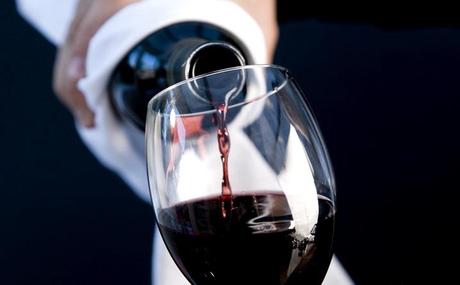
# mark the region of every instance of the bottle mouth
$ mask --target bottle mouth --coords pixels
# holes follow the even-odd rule
[[[168,66],[166,75],[167,85],[173,85],[178,82],[194,78],[201,75],[232,67],[240,67],[246,64],[245,58],[239,50],[230,44],[219,41],[208,41],[197,38],[188,38],[180,41],[176,43],[172,53],[169,58],[167,65]]]
[[[189,57],[185,64],[185,71],[186,79],[188,79],[208,73],[232,67],[243,66],[247,63],[240,51],[231,45],[223,42],[207,42],[197,47]]]

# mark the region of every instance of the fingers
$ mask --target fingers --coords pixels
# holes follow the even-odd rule
[[[94,127],[94,115],[87,105],[83,94],[78,90],[77,85],[78,81],[85,75],[85,60],[87,43],[80,43],[80,48],[75,45],[77,41],[76,35],[81,27],[84,20],[84,15],[90,10],[91,2],[84,0],[80,0],[65,43],[59,50],[55,62],[53,78],[53,89],[59,101],[65,105],[73,115],[76,120],[84,127],[89,128]]]
[[[84,95],[77,89],[77,84],[80,79],[85,76],[85,62],[88,46],[91,39],[103,23],[120,9],[125,6],[138,0],[79,0],[74,18],[69,30],[68,36],[64,45],[59,49],[55,63],[53,78],[53,88],[58,98],[72,113],[77,121],[83,126],[89,128],[94,127],[95,121],[95,115],[92,110],[88,107]]]
[[[84,58],[80,56],[75,56],[71,54],[71,47],[64,46],[59,51],[55,65],[53,80],[53,88],[58,98],[71,112],[76,120],[83,126],[87,128],[90,128],[94,126],[94,115],[86,103],[84,96],[78,89],[77,86],[78,81],[84,76],[85,71],[84,62]]]
[[[84,58],[75,57],[70,59],[68,66],[67,72],[67,76],[69,81],[69,89],[66,93],[70,95],[66,103],[73,111],[75,116],[79,121],[82,126],[89,128],[94,127],[94,114],[87,105],[84,95],[78,90],[77,86],[78,80],[84,76]]]

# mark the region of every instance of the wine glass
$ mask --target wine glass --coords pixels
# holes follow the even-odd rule
[[[146,152],[150,190],[156,218],[163,240],[177,265],[191,283],[200,285],[209,284],[321,284],[331,261],[335,208],[335,189],[332,171],[327,152],[316,122],[302,92],[286,68],[270,65],[249,65],[222,70],[192,78],[169,87],[158,94],[149,102],[146,131]]]

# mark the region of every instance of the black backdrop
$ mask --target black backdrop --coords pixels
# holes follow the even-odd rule
[[[51,88],[51,76],[55,49],[17,15],[12,1],[1,1],[0,6],[0,210],[0,285],[33,284],[149,284],[152,224],[153,215],[150,207],[141,201],[114,175],[105,170],[92,156],[79,139],[70,115],[54,98]]]
[[[444,259],[459,256],[454,231],[458,225],[457,214],[459,154],[460,29],[445,27],[429,27],[405,29],[386,29],[361,23],[349,24],[297,19],[282,24],[280,41],[275,62],[288,67],[301,84],[317,116],[332,158],[338,187],[338,220],[336,230],[336,253],[358,284],[441,284],[455,273],[454,264]],[[77,136],[70,116],[53,96],[50,86],[55,49],[16,15],[12,1],[1,1],[0,7],[0,284],[149,284],[152,224],[151,208],[142,202],[114,175],[106,170],[93,158]]]

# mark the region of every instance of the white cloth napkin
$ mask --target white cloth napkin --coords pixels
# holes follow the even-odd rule
[[[264,63],[266,58],[266,49],[261,31],[253,19],[237,5],[230,1],[218,0],[144,0],[126,7],[113,16],[102,26],[91,40],[86,61],[86,76],[80,80],[78,86],[85,96],[89,106],[96,114],[96,127],[92,129],[77,128],[83,141],[103,165],[117,173],[143,201],[150,201],[145,166],[145,157],[136,151],[123,127],[114,115],[111,109],[106,88],[111,74],[117,64],[130,49],[146,36],[164,26],[180,21],[202,21],[217,25],[232,33],[245,44],[255,63]],[[17,7],[22,16],[55,45],[61,45],[64,41],[74,14],[78,0],[17,0]],[[153,253],[154,285],[178,285],[189,284],[178,270],[157,233]],[[337,259],[334,258],[324,284],[347,285],[353,283]]]

